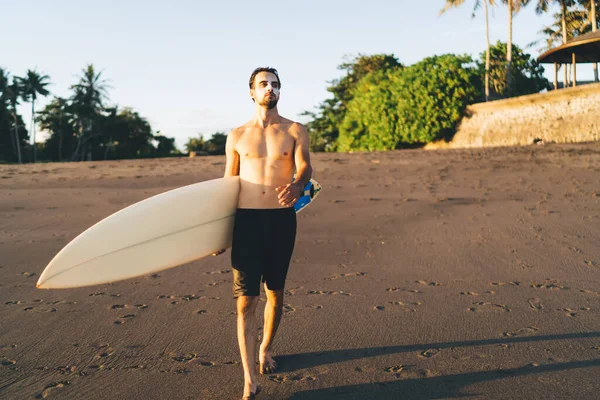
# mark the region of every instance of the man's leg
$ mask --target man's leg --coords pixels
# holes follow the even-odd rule
[[[267,299],[264,314],[264,320],[263,339],[260,347],[259,356],[260,374],[266,374],[275,372],[277,366],[271,354],[271,347],[282,316],[284,290],[268,290],[266,283],[264,286]]]
[[[259,296],[239,296],[237,299],[237,326],[238,340],[244,372],[244,392],[243,396],[249,396],[257,391],[256,360],[256,348],[258,329],[256,315],[256,310],[259,300]]]

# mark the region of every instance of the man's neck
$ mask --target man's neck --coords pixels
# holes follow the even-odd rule
[[[280,122],[281,118],[278,112],[277,107],[271,109],[267,109],[263,107],[257,106],[255,111],[254,120],[255,123],[265,128],[270,125],[275,124]]]

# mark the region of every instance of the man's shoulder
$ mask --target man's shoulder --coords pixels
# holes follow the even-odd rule
[[[228,136],[232,139],[236,139],[238,138],[245,132],[250,128],[250,122],[235,128],[234,128],[229,132]]]
[[[281,124],[286,126],[286,130],[291,134],[296,135],[303,134],[307,132],[307,128],[302,124],[298,122],[282,117],[281,122]]]

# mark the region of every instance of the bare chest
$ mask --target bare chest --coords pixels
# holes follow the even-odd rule
[[[241,159],[258,159],[263,158],[276,159],[292,159],[295,143],[294,137],[285,131],[273,129],[260,131],[258,130],[251,130],[244,133],[237,142],[236,149]]]

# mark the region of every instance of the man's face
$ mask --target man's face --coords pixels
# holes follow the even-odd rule
[[[268,109],[274,108],[277,104],[279,99],[280,91],[278,80],[275,74],[263,71],[257,74],[254,81],[254,87],[250,92],[250,94],[257,104]]]

